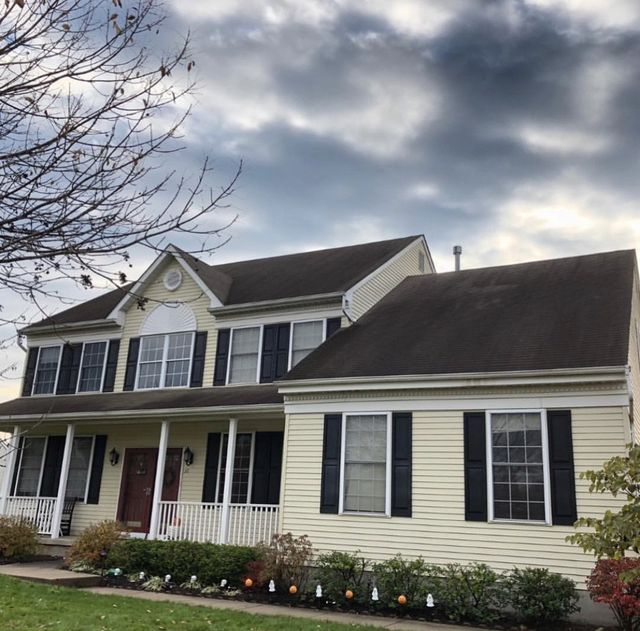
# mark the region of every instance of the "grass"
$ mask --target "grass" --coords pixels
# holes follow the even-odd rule
[[[4,631],[34,631],[54,629],[61,631],[156,631],[184,629],[190,631],[218,630],[223,631],[323,631],[371,630],[369,626],[335,624],[316,620],[296,619],[284,616],[262,616],[198,606],[141,600],[122,596],[104,596],[69,588],[62,588],[24,582],[0,576],[0,628]]]

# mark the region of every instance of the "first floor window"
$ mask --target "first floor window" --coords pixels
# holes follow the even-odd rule
[[[147,389],[165,387],[180,387],[188,385],[189,379],[194,332],[163,335],[142,336],[140,349],[137,388],[142,389]]]
[[[20,462],[16,488],[15,493],[16,496],[37,496],[39,491],[43,463],[45,451],[46,441],[46,437],[25,437],[20,455]]]
[[[545,452],[542,414],[538,412],[493,412],[488,415],[491,444],[490,448],[491,480],[493,495],[493,519],[545,521]]]
[[[345,415],[343,422],[344,449],[343,484],[343,512],[382,513],[388,513],[387,498],[388,462],[389,416],[385,414],[378,415]]]
[[[78,392],[99,392],[102,387],[102,382],[106,352],[107,342],[84,343],[78,386]]]
[[[251,461],[253,434],[249,433],[239,433],[236,437],[236,442],[232,485],[231,492],[231,503],[237,503],[241,504],[248,503],[249,499],[249,485],[251,469]],[[219,503],[223,501],[228,442],[228,434],[224,434],[221,443],[221,453],[219,461],[218,488],[217,496]]]
[[[36,371],[33,389],[33,394],[50,394],[54,393],[57,377],[61,346],[53,346],[51,347],[41,347],[39,351]]]
[[[87,485],[90,467],[93,448],[93,437],[78,437],[74,439],[71,455],[71,458],[66,491],[66,497],[82,501],[86,498]]]
[[[233,329],[232,333],[228,384],[246,383],[256,383],[259,357],[260,331],[260,327],[252,327],[248,328]]]
[[[291,363],[290,368],[292,368],[319,346],[323,342],[324,336],[324,320],[317,320],[319,321],[301,322],[293,323],[292,327],[291,346]]]

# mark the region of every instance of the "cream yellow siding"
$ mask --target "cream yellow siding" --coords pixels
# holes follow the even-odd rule
[[[630,323],[629,348],[630,381],[633,397],[631,421],[633,425],[633,434],[635,443],[640,443],[640,332],[640,290],[639,285],[637,271],[634,275],[634,284],[632,298],[632,305]]]
[[[196,318],[198,331],[208,331],[208,336],[203,381],[207,385],[211,385],[213,381],[213,374],[216,338],[215,331],[215,319],[208,311],[210,300],[204,292],[174,259],[170,259],[164,265],[160,266],[153,278],[146,286],[143,292],[143,297],[148,299],[144,309],[140,309],[135,302],[130,306],[125,315],[114,390],[117,392],[123,389],[125,371],[128,351],[129,339],[140,335],[140,329],[146,317],[163,301],[182,302],[188,305],[193,311]],[[164,286],[163,277],[171,269],[178,269],[182,272],[183,278],[181,286],[173,292],[168,291]]]
[[[132,424],[104,424],[76,425],[75,436],[107,434],[108,438],[99,499],[99,504],[77,504],[74,511],[71,534],[76,535],[89,525],[102,520],[111,520],[116,518],[125,453],[127,448],[157,448],[160,435],[160,423],[137,424],[132,420]],[[184,422],[171,423],[168,448],[190,448],[194,454],[194,460],[191,466],[182,465],[179,495],[178,500],[188,502],[201,502],[208,433],[215,432],[225,433],[228,429],[228,423],[223,421],[203,422]],[[239,420],[238,432],[271,431],[284,431],[284,418],[269,420]],[[32,436],[64,435],[67,426],[59,425],[46,425],[31,430]],[[109,453],[114,447],[120,454],[119,463],[115,466],[110,466]]]
[[[323,428],[323,414],[288,414],[285,473],[282,497],[282,531],[308,535],[317,550],[359,551],[369,560],[380,560],[400,553],[409,557],[421,555],[430,562],[442,564],[448,562],[486,562],[499,571],[507,570],[515,565],[548,567],[572,578],[582,585],[593,563],[593,558],[564,540],[574,530],[570,527],[522,524],[466,522],[464,515],[463,414],[459,411],[431,411],[413,413],[413,516],[409,518],[319,514]],[[623,451],[627,418],[623,407],[573,409],[572,414],[576,478],[583,470],[600,467],[604,460]],[[589,494],[587,483],[577,478],[577,503],[579,516],[600,515],[606,509],[621,504],[610,497]]]
[[[403,253],[388,264],[383,266],[372,276],[354,289],[351,298],[351,311],[353,319],[358,319],[376,303],[408,276],[421,274],[419,263],[419,254],[423,254],[425,258],[425,272],[429,274],[429,260],[423,240],[418,238],[415,243],[411,244]]]

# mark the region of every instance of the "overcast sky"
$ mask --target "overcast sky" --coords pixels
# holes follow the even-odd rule
[[[229,234],[233,239],[208,262],[235,260],[425,233],[439,271],[452,269],[451,245],[463,245],[463,266],[472,267],[640,246],[640,2],[636,0],[341,0],[167,0],[170,22],[166,37],[191,29],[199,87],[176,167],[188,170],[206,154],[214,158],[220,183],[229,177],[241,157],[246,164],[229,212],[240,216]],[[0,396],[10,396],[16,389],[19,376],[0,389]],[[139,273],[149,261],[140,256],[135,263]],[[23,359],[18,351],[6,360]]]

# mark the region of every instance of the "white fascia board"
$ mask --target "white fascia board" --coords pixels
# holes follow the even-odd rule
[[[158,255],[154,261],[145,271],[135,284],[115,307],[107,318],[116,320],[121,323],[123,312],[135,298],[133,297],[142,295],[142,290],[147,283],[154,275],[160,266],[170,257],[177,261],[183,269],[194,281],[203,292],[211,301],[211,307],[216,307],[222,305],[221,301],[215,295],[204,283],[171,244],[167,249]],[[171,302],[170,298],[166,301]]]
[[[423,244],[432,273],[435,273],[435,268],[426,241],[425,237],[421,235],[374,270],[351,287],[344,292],[344,298],[348,305],[348,311],[350,316],[352,316],[351,308],[354,292],[378,275],[387,268],[392,265],[418,242]]]
[[[297,394],[321,392],[414,389],[430,389],[497,386],[519,386],[549,384],[609,382],[626,381],[627,366],[614,366],[612,367],[499,372],[446,374],[351,378],[347,379],[326,379],[279,382],[279,392],[283,394]]]
[[[45,325],[34,327],[28,326],[18,330],[19,334],[27,336],[34,335],[39,335],[47,333],[54,333],[69,332],[77,330],[98,329],[113,327],[120,327],[119,323],[114,319],[106,319],[90,320],[84,321]]]
[[[341,317],[342,313],[341,308],[338,306],[333,308],[324,307],[326,308],[319,307],[305,311],[300,309],[280,310],[278,312],[266,314],[257,314],[235,315],[217,316],[216,321],[218,328],[226,327],[231,328],[247,327],[286,322],[304,321],[323,320],[328,318]]]
[[[322,306],[340,302],[343,296],[343,292],[333,292],[331,293],[310,295],[264,301],[259,301],[247,303],[243,303],[209,308],[210,313],[220,319],[224,318],[239,317],[243,314],[278,309],[282,311],[286,309],[291,309],[308,306]]]

